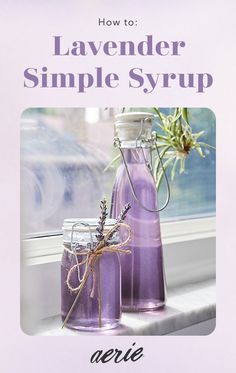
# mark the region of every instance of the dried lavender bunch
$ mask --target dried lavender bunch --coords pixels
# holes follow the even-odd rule
[[[96,231],[99,233],[95,235],[97,239],[99,243],[100,242],[104,239],[104,235],[103,232],[106,219],[107,215],[108,215],[107,210],[106,199],[104,198],[101,202],[100,204],[101,214],[99,219],[98,226],[96,229]]]

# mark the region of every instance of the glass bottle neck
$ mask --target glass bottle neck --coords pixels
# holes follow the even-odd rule
[[[122,150],[125,160],[127,163],[140,164],[144,164],[147,162],[151,163],[151,148],[142,148],[138,147],[140,148],[123,148]]]

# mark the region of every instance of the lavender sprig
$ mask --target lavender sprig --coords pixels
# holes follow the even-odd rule
[[[96,231],[99,233],[95,235],[97,239],[99,243],[100,242],[104,239],[104,235],[103,232],[106,219],[106,218],[108,214],[107,212],[106,199],[104,198],[101,202],[100,204],[101,214],[99,219],[98,226],[96,229]]]
[[[125,218],[127,214],[127,213],[131,207],[130,203],[127,203],[123,208],[120,213],[116,221],[116,223],[120,223],[124,222]]]
[[[116,224],[118,224],[123,223],[126,217],[127,213],[131,207],[130,203],[127,203],[123,208],[118,216],[116,220]],[[111,232],[111,233],[108,238],[110,240],[113,236],[119,229],[119,227],[115,229]]]

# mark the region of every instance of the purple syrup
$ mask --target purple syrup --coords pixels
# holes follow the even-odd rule
[[[130,244],[126,247],[132,250],[132,255],[125,255],[121,258],[122,278],[122,308],[127,311],[139,311],[155,309],[163,307],[165,303],[165,285],[163,259],[159,214],[158,212],[149,212],[144,209],[138,204],[133,196],[125,168],[123,162],[118,169],[112,195],[111,217],[116,218],[123,205],[129,202],[131,206],[126,218],[126,223],[130,225],[132,232]],[[144,161],[143,153],[140,147],[135,149],[122,149],[137,196],[143,205],[150,209],[158,209],[156,188],[153,178]],[[150,149],[143,149],[146,160],[150,160]],[[122,229],[119,237],[122,241]]]
[[[102,325],[99,324],[98,282],[99,280],[98,269],[98,262],[96,262],[95,268],[96,280],[94,298],[89,297],[92,287],[92,275],[90,275],[87,282],[82,291],[78,301],[66,325],[69,328],[84,330],[99,330],[115,328],[119,323],[121,315],[121,300],[120,267],[120,257],[115,253],[104,253],[100,259],[100,276],[101,306],[101,317]],[[71,267],[76,264],[75,257],[74,255],[70,254],[65,250],[62,257],[61,274],[61,310],[62,320],[64,321],[77,294],[70,291],[67,286],[66,281],[68,272]],[[77,271],[74,271],[71,277],[71,285],[76,288],[79,284]],[[81,273],[83,273],[85,266],[81,265]]]

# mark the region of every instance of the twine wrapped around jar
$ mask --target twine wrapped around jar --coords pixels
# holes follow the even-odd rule
[[[105,253],[115,253],[130,254],[131,252],[130,250],[122,249],[129,241],[131,237],[131,230],[130,226],[124,223],[116,223],[106,234],[102,241],[98,242],[95,249],[87,249],[81,250],[76,252],[65,247],[65,250],[71,254],[77,256],[86,257],[80,262],[78,262],[69,269],[67,276],[66,283],[69,290],[73,292],[78,292],[75,299],[70,308],[62,325],[62,329],[66,325],[77,303],[81,293],[89,277],[92,276],[92,288],[90,293],[90,297],[93,298],[95,292],[96,282],[98,282],[98,303],[99,323],[99,327],[102,327],[101,309],[100,286],[100,260],[101,256]],[[121,227],[126,228],[128,232],[128,236],[123,242],[116,244],[108,244],[109,239],[115,231],[117,231]],[[70,282],[71,277],[74,271],[78,269],[81,265],[85,265],[85,269],[82,277],[78,286],[77,287],[73,287]],[[98,279],[96,279],[95,266],[97,260],[98,262]]]

